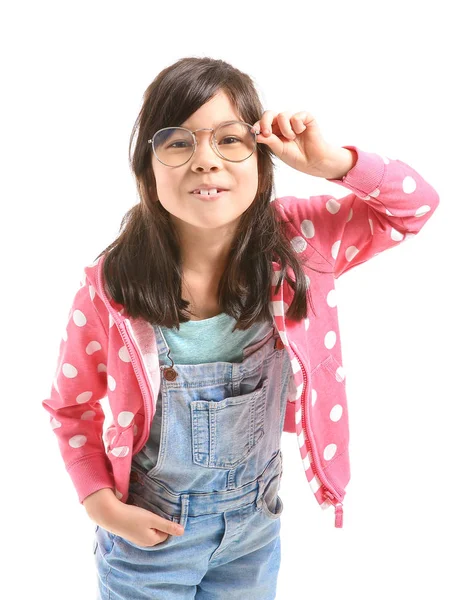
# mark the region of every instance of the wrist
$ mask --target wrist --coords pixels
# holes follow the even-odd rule
[[[120,502],[115,495],[113,490],[110,488],[102,488],[91,494],[84,499],[82,503],[86,510],[89,517],[98,524],[108,519],[115,508]]]
[[[357,154],[355,151],[345,148],[334,148],[330,152],[320,168],[321,174],[320,176],[326,179],[336,180],[340,180],[347,175],[347,174],[357,162]]]

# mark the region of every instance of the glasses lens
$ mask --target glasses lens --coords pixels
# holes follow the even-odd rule
[[[251,126],[243,123],[231,123],[219,127],[215,134],[217,144],[217,148],[220,154],[225,158],[232,161],[241,161],[249,157],[255,149],[255,136],[251,131]]]
[[[153,142],[154,151],[159,160],[167,166],[179,166],[187,162],[192,156],[194,149],[194,137],[190,132],[184,129],[174,127],[164,129],[156,133]],[[246,124],[237,122],[220,126],[215,133],[218,151],[225,159],[233,161],[242,161],[249,157],[255,150],[255,136],[251,131],[251,126]]]
[[[161,162],[168,166],[178,166],[188,161],[192,154],[194,149],[194,138],[192,134],[184,129],[174,127],[164,129],[156,133],[153,140],[153,147],[156,155]]]

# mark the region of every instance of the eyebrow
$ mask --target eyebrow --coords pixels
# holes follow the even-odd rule
[[[212,127],[214,129],[219,125],[225,122],[232,121],[239,121],[241,120],[235,117],[229,117],[231,118],[227,118],[213,124]],[[192,130],[192,128],[186,125],[181,125],[184,127],[188,129]],[[197,128],[200,129],[202,128]]]

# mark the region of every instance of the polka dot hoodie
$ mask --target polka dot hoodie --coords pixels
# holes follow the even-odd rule
[[[439,195],[415,170],[402,161],[363,151],[355,146],[344,146],[357,153],[357,162],[342,180],[332,180],[352,191],[340,200],[328,195],[299,198],[290,196],[274,199],[275,205],[296,252],[308,259],[308,264],[322,273],[304,267],[316,314],[297,322],[284,317],[295,293],[286,282],[276,291],[280,265],[275,262],[270,308],[282,342],[290,355],[293,374],[283,429],[296,435],[306,478],[321,508],[333,507],[335,527],[342,527],[345,489],[350,477],[348,445],[349,435],[345,372],[343,368],[336,302],[335,279],[348,270],[417,234],[439,205]],[[58,441],[60,451],[81,503],[89,494],[109,486],[123,503],[127,500],[132,457],[147,443],[160,385],[160,371],[153,327],[148,321],[126,317],[123,308],[108,295],[103,284],[101,258],[85,268],[82,281],[72,303],[66,328],[60,344],[57,367],[50,395],[42,404],[50,416],[50,424]]]

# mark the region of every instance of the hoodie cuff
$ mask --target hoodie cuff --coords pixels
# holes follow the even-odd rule
[[[329,181],[343,185],[349,189],[358,191],[363,195],[367,195],[379,187],[383,179],[385,171],[385,161],[380,155],[363,151],[356,147],[351,145],[342,147],[357,152],[357,160],[355,164],[342,179],[326,179]]]

